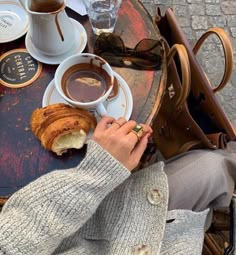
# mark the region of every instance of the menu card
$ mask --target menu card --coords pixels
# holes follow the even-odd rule
[[[82,15],[82,16],[87,14],[86,7],[86,3],[85,1],[87,0],[67,0],[67,2],[66,2],[68,7],[70,8],[81,15]]]

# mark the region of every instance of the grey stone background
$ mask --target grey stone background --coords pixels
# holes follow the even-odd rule
[[[236,60],[236,0],[156,0],[140,0],[153,17],[154,15],[155,6],[159,6],[164,14],[165,8],[172,7],[178,19],[180,24],[184,31],[192,46],[196,43],[197,39],[210,27],[221,27],[227,32],[231,39],[234,53],[234,69],[230,80],[226,86],[221,91],[216,93],[218,99],[222,105],[227,115],[236,128],[236,66],[235,68]],[[224,54],[220,42],[216,36],[210,36],[203,45],[197,56],[213,87],[220,83],[224,70]]]

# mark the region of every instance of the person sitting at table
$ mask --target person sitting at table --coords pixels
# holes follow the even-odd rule
[[[123,118],[115,119],[111,117],[103,117],[96,127],[92,139],[88,142],[86,156],[76,167],[64,170],[56,170],[44,175],[23,188],[11,196],[4,206],[0,215],[0,254],[15,255],[41,254],[39,255],[58,254],[122,254],[201,254],[203,242],[206,219],[209,214],[210,208],[228,206],[233,192],[235,180],[236,157],[234,153],[219,150],[215,151],[203,150],[190,151],[166,162],[158,162],[131,174],[138,164],[153,130],[147,125],[137,125],[135,121],[127,121]]]

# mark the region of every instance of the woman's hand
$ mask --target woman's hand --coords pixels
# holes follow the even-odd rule
[[[144,124],[140,124],[143,130],[143,133],[140,140],[137,133],[133,130],[137,124],[134,120],[126,121],[125,118],[120,118],[116,120],[111,117],[106,116],[101,119],[96,128],[93,134],[92,139],[98,143],[129,170],[132,171],[138,164],[144,151],[145,151],[148,141],[148,139],[152,132],[150,126]]]

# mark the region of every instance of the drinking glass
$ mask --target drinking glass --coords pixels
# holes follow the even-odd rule
[[[122,0],[89,0],[87,3],[87,11],[88,15],[94,34],[99,35],[103,32],[113,33],[116,23],[119,9],[122,2]]]

